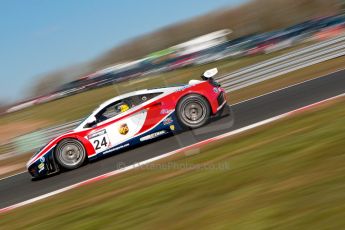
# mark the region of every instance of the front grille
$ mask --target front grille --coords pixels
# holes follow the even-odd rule
[[[217,98],[218,106],[222,105],[224,102],[225,101],[224,94],[222,91]]]

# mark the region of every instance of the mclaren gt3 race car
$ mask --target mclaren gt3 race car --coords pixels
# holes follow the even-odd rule
[[[73,130],[58,137],[52,140],[35,154],[32,157],[27,164],[27,168],[29,172],[34,178],[44,176],[64,170],[71,170],[79,167],[87,161],[103,156],[109,153],[119,152],[131,147],[187,129],[193,129],[198,128],[206,124],[210,118],[230,110],[226,102],[225,93],[218,83],[214,81],[212,77],[218,72],[216,68],[207,71],[201,76],[202,80],[191,80],[188,84],[177,86],[162,88],[141,90],[115,97],[103,103]]]

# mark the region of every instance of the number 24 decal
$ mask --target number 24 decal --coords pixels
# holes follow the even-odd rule
[[[107,142],[106,138],[104,136],[101,141],[96,139],[93,143],[95,144],[95,150],[98,150],[102,148],[102,146],[106,147],[108,143]]]

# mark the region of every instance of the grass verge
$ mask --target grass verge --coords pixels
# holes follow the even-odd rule
[[[0,216],[0,226],[4,229],[66,228],[71,229],[163,229],[319,229],[341,229],[345,224],[344,184],[345,180],[345,99],[341,98],[320,107],[245,133],[209,145],[198,149],[199,154],[180,154],[143,168],[139,169],[67,192]]]

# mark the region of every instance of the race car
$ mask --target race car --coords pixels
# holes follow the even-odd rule
[[[140,90],[115,97],[103,103],[96,109],[73,130],[57,137],[52,140],[35,154],[32,157],[27,164],[27,168],[29,172],[34,178],[46,176],[60,171],[76,169],[89,161],[111,153],[122,151],[126,149],[188,129],[193,129],[198,128],[204,125],[209,121],[211,117],[226,113],[229,109],[225,96],[225,92],[213,78],[218,72],[216,68],[205,71],[201,77],[203,80],[192,80],[187,84],[161,88]]]

